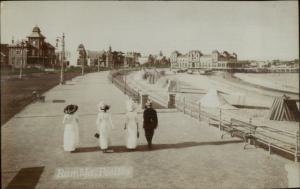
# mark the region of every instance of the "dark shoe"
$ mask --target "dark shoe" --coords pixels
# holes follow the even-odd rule
[[[115,151],[111,149],[105,149],[104,148],[103,153],[113,153]]]
[[[103,153],[107,153],[107,149],[103,149],[102,151]]]

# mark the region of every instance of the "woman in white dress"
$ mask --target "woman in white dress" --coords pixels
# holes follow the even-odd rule
[[[99,105],[99,110],[100,112],[98,114],[97,121],[96,119],[97,128],[100,134],[99,139],[99,145],[101,149],[102,149],[104,153],[107,152],[108,152],[108,147],[111,145],[110,134],[113,127],[112,121],[110,113],[108,113],[110,106],[105,104],[106,103],[101,102]]]
[[[68,105],[64,110],[65,115],[63,121],[64,126],[65,124],[63,144],[64,151],[68,151],[69,152],[73,151],[78,147],[79,143],[79,130],[78,126],[79,120],[76,114],[74,113],[78,110],[78,106],[76,105]]]
[[[125,128],[124,128],[126,131],[126,147],[128,150],[132,150],[136,149],[137,145],[138,137],[138,120],[137,113],[135,110],[135,106],[132,100],[128,100],[126,105],[127,111],[126,115]]]

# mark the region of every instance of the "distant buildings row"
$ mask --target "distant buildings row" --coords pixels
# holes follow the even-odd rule
[[[177,51],[175,51],[171,54],[170,58],[171,66],[172,69],[223,69],[233,68],[241,66],[238,62],[237,59],[237,54],[233,53],[231,54],[226,51],[222,53],[218,52],[220,51],[215,50],[210,54],[203,54],[201,51],[197,50],[192,50],[185,54],[182,54]]]
[[[126,66],[127,67],[133,67],[139,64],[138,58],[141,57],[140,53],[134,52],[130,52],[124,53],[120,51],[112,51],[111,45],[108,50],[109,51],[103,51],[105,50],[100,51],[96,51],[86,50],[83,44],[78,45],[77,53],[78,51],[77,60],[77,65],[80,66],[84,64],[84,65],[91,66],[98,66],[108,68],[113,68]]]
[[[49,43],[45,41],[46,37],[42,34],[40,29],[37,25],[33,29],[31,35],[27,36],[27,40],[17,41],[12,40],[12,44],[1,44],[1,66],[6,65],[11,66],[16,68],[20,68],[21,66],[26,67],[38,67],[43,68],[52,67],[57,64],[59,64],[59,56],[55,51],[55,47]]]
[[[78,54],[77,57],[77,65],[80,66],[83,64],[89,66],[96,66],[108,68],[129,67],[135,67],[139,65],[146,64],[163,64],[168,62],[167,58],[161,54],[163,53],[161,51],[159,55],[155,55],[143,56],[138,52],[128,52],[124,53],[120,51],[113,51],[110,45],[109,48],[106,52],[105,50],[100,51],[96,51],[86,50],[83,44],[80,44],[77,49]]]

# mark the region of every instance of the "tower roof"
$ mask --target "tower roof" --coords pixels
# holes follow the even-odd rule
[[[84,48],[84,45],[83,44],[79,44],[78,48]]]
[[[36,32],[40,33],[41,31],[39,27],[37,26],[34,27],[32,32]]]
[[[39,27],[37,26],[35,26],[32,31],[32,33],[27,37],[32,38],[45,38],[41,33],[41,31]]]

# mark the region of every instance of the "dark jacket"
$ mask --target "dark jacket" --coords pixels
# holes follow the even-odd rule
[[[156,129],[158,124],[157,114],[155,110],[152,108],[148,108],[144,110],[143,117],[144,118],[143,127],[146,129]]]

